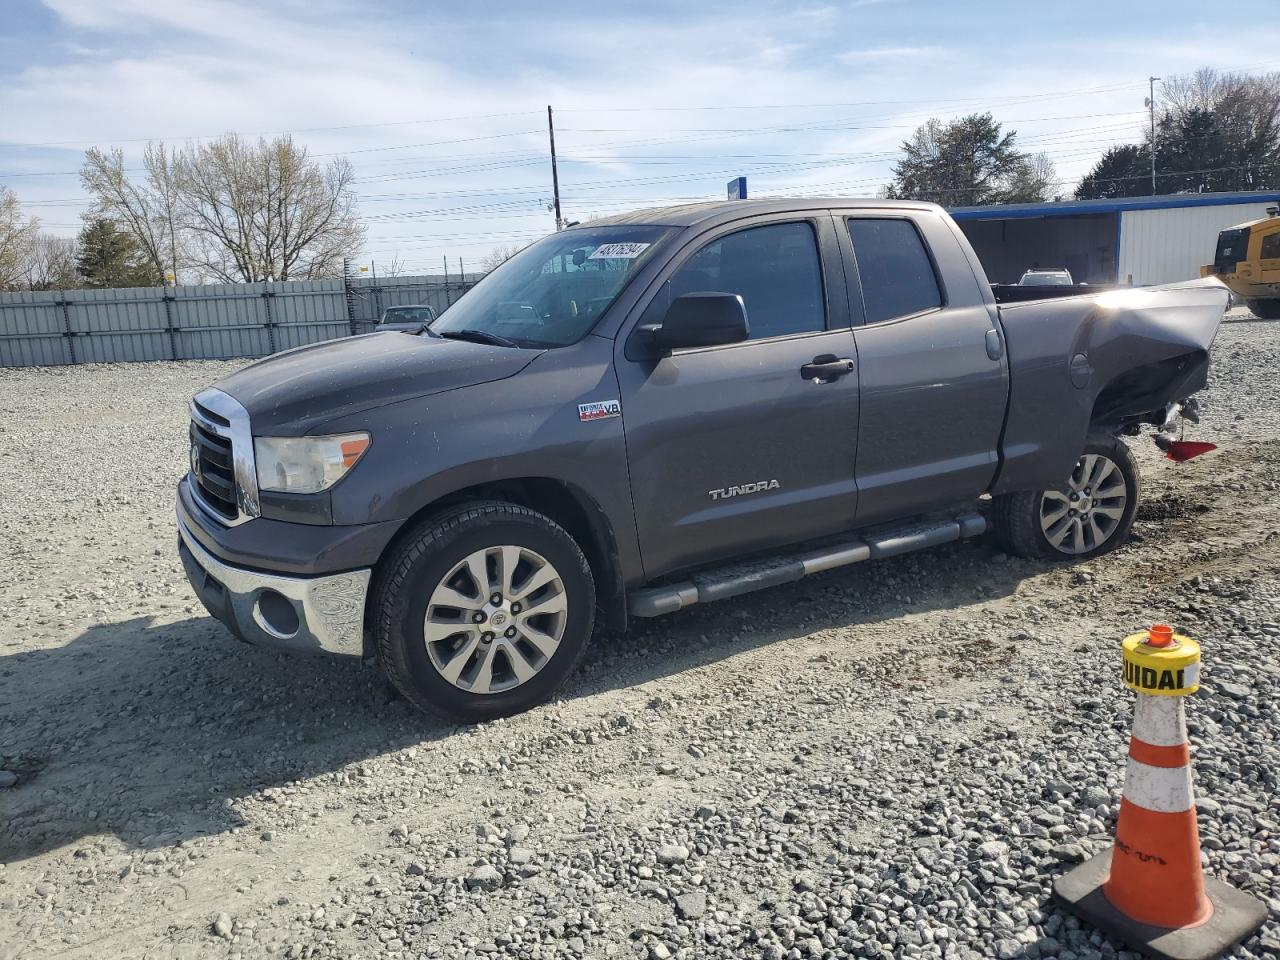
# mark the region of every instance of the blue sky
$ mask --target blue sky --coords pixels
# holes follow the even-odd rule
[[[1023,148],[1049,152],[1068,191],[1108,144],[1138,139],[1147,77],[1210,67],[1257,72],[1280,69],[1280,27],[1273,0],[1241,0],[1223,17],[1203,2],[1070,3],[855,0],[845,3],[434,3],[315,0],[0,0],[0,178],[53,233],[74,234],[86,204],[75,173],[87,146],[118,146],[135,156],[150,138],[176,143],[231,131],[254,135],[292,131],[317,156],[347,154],[355,166],[362,211],[371,227],[363,259],[437,271],[443,255],[475,262],[494,248],[523,243],[552,229],[544,107],[555,105],[564,215],[575,220],[657,203],[720,197],[733,174],[747,174],[752,195],[871,195],[888,179],[896,147],[922,120],[988,109],[1018,133]]]

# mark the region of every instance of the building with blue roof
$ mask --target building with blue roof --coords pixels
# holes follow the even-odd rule
[[[1250,192],[1185,194],[1163,196],[998,205],[954,208],[950,212],[973,245],[992,283],[1016,283],[1027,269],[1065,267],[1077,282],[1147,285],[1198,278],[1200,265],[1212,262],[1218,233],[1225,228],[1266,217],[1268,208],[1280,205],[1280,191]]]

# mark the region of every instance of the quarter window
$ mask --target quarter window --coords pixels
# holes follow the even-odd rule
[[[669,295],[671,299],[693,292],[724,292],[742,295],[753,340],[824,330],[827,323],[820,260],[814,230],[808,222],[766,225],[744,230],[719,238],[697,252],[671,279]]]
[[[868,324],[940,308],[943,301],[930,257],[914,224],[907,220],[884,218],[849,219],[848,226],[854,247]]]

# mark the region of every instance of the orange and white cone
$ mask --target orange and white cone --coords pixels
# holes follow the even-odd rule
[[[1183,702],[1180,696],[1161,696],[1139,693],[1137,699],[1124,788],[1116,830],[1115,849],[1109,878],[1103,888],[1107,899],[1124,914],[1144,923],[1171,928],[1198,926],[1210,917],[1214,909],[1205,894]]]
[[[1084,863],[1054,882],[1054,897],[1069,910],[1150,956],[1194,960],[1216,957],[1256,930],[1266,918],[1266,905],[1202,873],[1183,698],[1199,688],[1200,650],[1194,640],[1174,634],[1170,627],[1160,626],[1124,639],[1125,683],[1138,693],[1124,789],[1113,849]]]

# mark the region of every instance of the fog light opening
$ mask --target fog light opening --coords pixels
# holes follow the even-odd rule
[[[297,634],[300,624],[298,614],[292,602],[276,590],[266,589],[260,594],[254,608],[254,619],[263,630],[277,639],[290,639]]]

